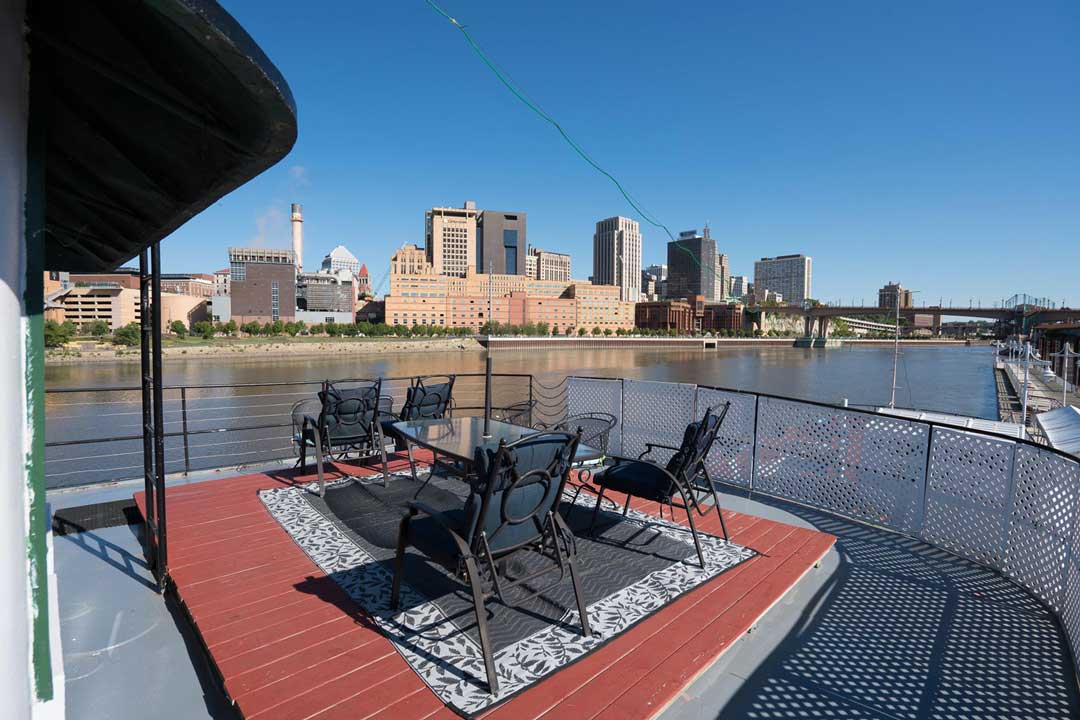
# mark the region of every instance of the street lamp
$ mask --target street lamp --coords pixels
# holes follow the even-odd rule
[[[900,318],[900,293],[898,289],[895,295],[895,324],[894,347],[894,359],[892,371],[892,383],[889,407],[895,409],[897,371],[899,352]],[[910,291],[912,295],[919,292],[921,292],[917,290]]]

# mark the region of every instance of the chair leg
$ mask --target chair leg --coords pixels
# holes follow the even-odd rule
[[[306,470],[306,441],[301,434],[301,439],[299,452],[300,468],[300,475],[303,475]]]
[[[553,550],[562,558],[565,550],[566,563],[569,568],[571,580],[580,617],[583,635],[588,638],[592,633],[588,618],[587,609],[576,568],[575,555],[576,551],[571,541],[566,539],[574,537],[562,516],[555,513],[549,513],[548,522],[552,538]]]
[[[720,506],[718,494],[716,488],[709,475],[706,467],[702,463],[702,471],[712,495],[717,514],[720,522],[723,535],[725,541],[729,541],[729,537],[723,517]]]
[[[578,498],[584,487],[582,484],[578,484],[572,500],[569,502],[572,507],[576,502]]]
[[[404,570],[404,560],[410,516],[406,516],[402,520],[399,527],[399,533],[395,559],[390,605],[391,610],[395,610],[399,607],[400,601],[400,588],[401,580]]]
[[[316,430],[315,437],[316,445],[315,449],[317,474],[319,486],[319,491],[320,497],[325,497],[325,479],[323,467],[323,451],[321,433]]]
[[[382,462],[383,472],[383,487],[386,487],[388,483],[388,474],[389,476],[387,457],[385,446],[385,437],[382,433],[381,428],[376,421],[375,428],[376,440],[377,440]]]
[[[688,517],[691,532],[695,547],[699,560],[700,565],[702,569],[706,569],[706,565],[700,543],[693,516],[694,512],[689,503],[685,503],[685,507]]]
[[[412,444],[406,440],[405,442],[410,465],[411,474],[414,482],[418,482],[415,466],[415,462],[412,449]]]
[[[632,497],[630,494],[627,494],[626,502],[625,502],[622,514],[624,518],[627,516],[630,502]]]
[[[589,532],[590,536],[594,535],[595,524],[597,520],[603,498],[605,487],[601,485],[597,496],[597,500],[592,514]]]
[[[586,605],[580,584],[576,567],[575,559],[573,555],[568,555],[568,564],[573,588],[579,613],[583,636],[590,637],[592,633],[588,618]]]
[[[467,556],[465,563],[473,598],[485,667],[489,689],[492,695],[499,695],[498,680],[495,668],[491,643],[488,631],[486,613],[482,594],[483,590],[475,559]]]

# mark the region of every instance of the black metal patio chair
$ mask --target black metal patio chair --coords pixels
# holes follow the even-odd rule
[[[708,475],[704,461],[712,447],[722,423],[730,407],[730,402],[724,402],[716,414],[709,407],[701,420],[690,423],[684,432],[682,444],[678,448],[658,443],[646,443],[646,450],[636,459],[613,456],[614,463],[595,475],[594,480],[600,487],[592,518],[592,527],[595,527],[605,490],[626,493],[623,515],[627,514],[631,498],[635,497],[659,502],[663,517],[663,505],[667,505],[674,521],[674,508],[678,507],[687,513],[690,529],[700,564],[704,568],[705,562],[694,521],[694,511],[702,515],[709,511],[704,501],[711,494],[725,541],[728,535],[715,487]],[[664,467],[647,459],[657,447],[675,451]],[[681,502],[674,502],[677,496]]]
[[[572,432],[580,428],[582,432],[581,443],[598,450],[607,456],[611,432],[618,423],[618,419],[612,414],[600,412],[590,412],[569,416],[556,422],[547,424],[539,423],[535,426],[540,430],[560,430]],[[571,504],[575,502],[582,491],[587,490],[595,493],[590,484],[592,469],[588,467],[579,467],[576,481],[572,478],[568,484],[576,488]]]
[[[491,415],[492,419],[508,423],[527,427],[530,426],[532,414],[537,404],[537,400],[533,400],[523,401],[506,406],[497,408],[492,408]]]
[[[307,422],[312,418],[317,418],[322,408],[322,401],[316,397],[309,397],[294,403],[291,410],[292,439],[298,459],[296,465],[303,472],[306,468],[306,461],[308,452],[314,452],[316,446],[315,437],[315,430],[317,423]]]
[[[575,539],[556,508],[580,439],[580,433],[543,432],[521,438],[511,443],[501,442],[496,450],[477,448],[475,457],[476,471],[468,497],[462,500],[463,506],[441,512],[413,499],[400,526],[390,607],[398,608],[406,547],[411,545],[427,557],[466,578],[472,594],[490,693],[498,695],[498,683],[484,602],[493,598],[510,607],[547,591],[562,581],[569,570],[584,636],[592,634],[575,564]],[[531,551],[546,559],[539,568],[522,576],[509,577],[504,573],[511,555]],[[507,595],[509,590],[557,571],[558,578],[513,603]]]
[[[417,376],[411,380],[401,410],[395,414],[381,409],[383,416],[380,421],[384,435],[393,438],[396,451],[411,449],[408,445],[392,427],[395,422],[428,419],[440,419],[451,416],[453,400],[453,388],[456,375],[446,376]]]
[[[381,456],[383,471],[382,483],[385,487],[388,477],[388,469],[385,441],[379,421],[381,379],[371,380],[324,381],[322,389],[318,394],[320,409],[317,417],[305,416],[301,430],[301,469],[305,467],[307,438],[312,438],[315,450],[316,464],[321,496],[325,494],[325,480],[323,470],[323,457],[337,452],[339,460],[354,452],[363,457]]]

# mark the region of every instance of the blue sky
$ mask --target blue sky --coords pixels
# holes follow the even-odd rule
[[[802,252],[814,257],[814,295],[825,300],[873,300],[883,282],[894,279],[922,292],[919,302],[991,303],[1019,291],[1080,303],[1080,3],[1074,2],[775,2],[496,2],[445,0],[443,5],[523,88],[673,232],[709,224],[734,273],[751,275],[757,257]],[[530,244],[572,254],[575,277],[590,275],[592,225],[602,217],[633,214],[611,184],[581,161],[548,126],[512,97],[469,49],[460,33],[422,1],[285,3],[277,0],[222,0],[288,78],[299,109],[299,139],[288,158],[186,224],[162,245],[168,271],[208,271],[225,266],[228,245],[289,246],[288,203],[304,203],[306,265],[314,265],[334,244],[346,244],[380,279],[395,247],[423,242],[423,209],[473,199],[480,207],[527,212]],[[642,222],[645,264],[666,258],[666,235]]]

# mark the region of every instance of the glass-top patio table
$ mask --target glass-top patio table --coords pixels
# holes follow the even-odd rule
[[[457,417],[441,419],[428,419],[393,423],[393,427],[405,440],[409,448],[410,463],[415,481],[415,465],[412,461],[411,445],[415,445],[429,449],[436,455],[436,464],[462,476],[467,475],[472,469],[475,449],[479,447],[496,450],[503,439],[508,443],[527,435],[535,434],[542,431],[491,419],[488,424],[490,436],[484,437],[484,417]],[[579,443],[573,463],[578,464],[604,458],[604,453],[599,450]],[[437,455],[443,455],[455,461],[456,465],[437,463]]]

